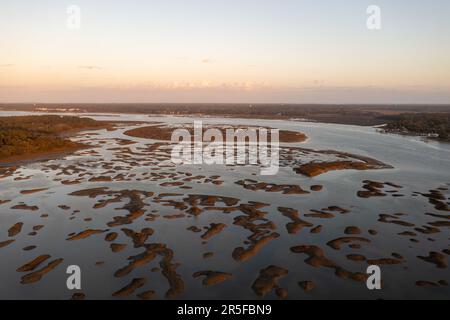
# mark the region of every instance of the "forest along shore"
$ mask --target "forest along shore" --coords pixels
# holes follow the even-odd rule
[[[382,127],[381,126],[382,132],[408,135],[423,136],[433,139],[450,142],[450,113],[440,113],[438,114],[406,114],[386,116],[385,118],[389,123]]]
[[[10,164],[23,161],[44,159],[57,157],[63,154],[71,153],[86,147],[85,145],[70,141],[68,137],[82,130],[92,130],[103,129],[112,130],[115,125],[113,122],[97,121],[89,118],[84,118],[72,116],[42,115],[44,116],[28,116],[0,117],[0,165],[5,164]]]
[[[202,104],[172,103],[158,103],[124,104],[118,103],[96,104],[15,104],[0,103],[0,110],[8,111],[57,112],[97,113],[116,113],[141,114],[150,116],[207,116],[225,118],[274,119],[286,120],[313,121],[323,123],[330,123],[369,126],[382,125],[396,121],[395,116],[410,114],[415,114],[419,116],[426,114],[450,114],[450,105],[375,105],[371,104],[365,105],[345,105],[331,104],[325,105],[313,104],[228,104],[206,103]]]

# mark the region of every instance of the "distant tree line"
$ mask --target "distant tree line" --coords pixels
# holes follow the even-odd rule
[[[450,140],[450,113],[434,113],[416,114],[412,113],[411,114],[389,115],[381,117],[389,123],[384,126],[384,129],[388,132],[394,132],[410,134],[425,135],[432,135],[442,140]]]

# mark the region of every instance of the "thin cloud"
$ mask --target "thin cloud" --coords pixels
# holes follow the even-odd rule
[[[88,70],[102,70],[102,67],[93,65],[81,65],[83,66],[78,66],[78,68]]]
[[[11,67],[15,65],[13,64],[0,64],[0,67],[2,68]]]

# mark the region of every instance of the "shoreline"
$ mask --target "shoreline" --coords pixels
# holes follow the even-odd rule
[[[33,153],[24,155],[19,155],[2,159],[0,159],[0,167],[12,167],[24,165],[32,163],[40,162],[58,159],[72,154],[78,151],[90,148],[91,147],[87,145],[79,144],[79,147],[57,149],[53,151]]]
[[[386,130],[382,128],[384,127],[374,127],[379,133],[389,135],[395,135],[399,136],[408,137],[421,138],[421,141],[427,143],[430,141],[450,144],[450,139],[441,139],[443,138],[429,136],[422,134],[410,132],[406,132],[391,130]]]
[[[389,104],[296,104],[274,103],[182,103],[51,103],[0,103],[0,110],[6,111],[38,112],[43,114],[56,113],[69,113],[74,112],[81,115],[86,113],[97,114],[129,114],[146,116],[150,117],[155,116],[186,116],[255,119],[290,120],[306,119],[314,122],[356,125],[363,126],[375,126],[385,124],[390,117],[405,114],[417,114],[450,113],[450,104],[403,104],[399,105]]]
[[[3,155],[0,159],[0,167],[6,167],[19,166],[25,164],[42,161],[50,160],[72,154],[77,151],[89,148],[91,146],[69,140],[70,138],[82,132],[94,130],[110,130],[119,124],[118,122],[98,121],[90,119],[90,122],[80,126],[72,126],[65,121],[75,118],[82,119],[82,117],[73,117],[68,116],[65,118],[61,117],[59,122],[45,116],[11,116],[11,123],[5,127],[0,126],[0,133],[6,134],[6,138],[5,147],[11,148],[10,152]],[[44,146],[43,144],[47,139],[57,143],[58,146],[49,144]],[[52,129],[44,131],[38,126],[47,126]],[[59,126],[65,127],[63,128],[54,130]],[[1,117],[2,120],[10,117]],[[50,124],[51,120],[56,122]],[[24,136],[20,135],[24,132]]]
[[[70,130],[57,134],[59,138],[66,139],[83,132],[95,130],[110,130],[115,127],[126,124],[148,124],[148,126],[138,128],[130,129],[124,132],[124,135],[133,137],[169,141],[168,134],[174,128],[165,128],[160,126],[164,123],[159,122],[133,121],[97,121],[104,126],[95,127],[89,126],[89,127]],[[5,158],[0,158],[0,167],[12,167],[37,162],[52,160],[67,156],[81,150],[89,148],[90,146],[74,142],[76,146],[64,148],[60,148],[46,152],[46,151],[18,155]],[[294,131],[282,130],[280,133],[280,142],[289,143],[300,143],[306,141],[309,137],[299,131]],[[437,138],[429,137],[386,130],[379,126],[373,126],[380,134],[389,134],[410,137],[416,137],[438,142],[443,143],[450,143],[450,141]],[[215,125],[215,127],[221,127],[222,132],[226,124],[221,125]],[[77,113],[76,117],[82,118],[84,113]],[[37,112],[44,116],[50,114],[46,112]],[[246,119],[259,119],[247,116]],[[99,113],[99,116],[109,115],[107,113],[103,114]],[[0,117],[1,113],[6,110],[0,110]],[[186,117],[183,115],[177,115],[175,116]],[[120,114],[130,114],[124,112]],[[274,119],[278,121],[283,119]],[[147,117],[151,118],[152,114]],[[422,141],[426,143],[429,141]]]

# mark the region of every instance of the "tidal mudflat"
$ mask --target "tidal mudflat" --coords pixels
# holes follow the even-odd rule
[[[91,118],[107,121],[130,121],[129,125],[81,132],[70,139],[89,147],[57,159],[0,167],[0,298],[5,299],[254,299],[427,298],[448,299],[450,295],[448,266],[450,250],[450,145],[436,141],[427,143],[414,138],[380,134],[374,128],[280,120],[204,118],[203,122],[213,127],[259,126],[281,129],[285,134],[280,146],[280,170],[276,176],[260,176],[257,166],[221,165],[174,165],[171,161],[171,147],[167,132],[193,122],[194,118],[180,117],[145,117],[141,115],[97,115]],[[367,265],[378,264],[382,271],[383,290],[368,291],[365,281]],[[66,267],[77,264],[82,269],[82,291],[69,291],[66,286]],[[3,116],[22,114],[19,112],[2,112]]]

